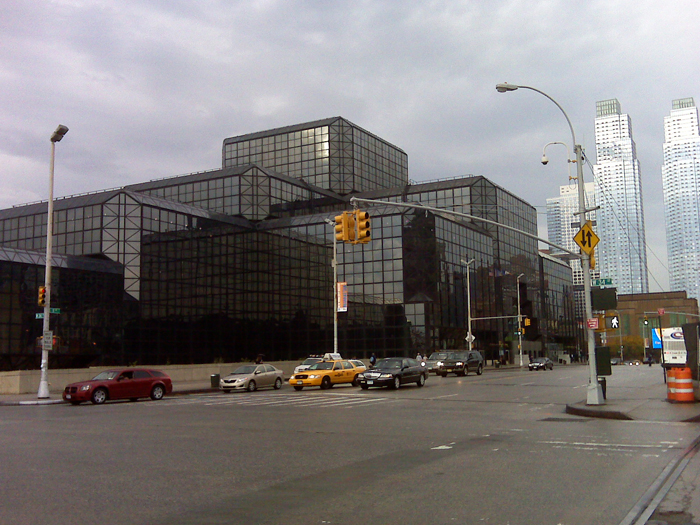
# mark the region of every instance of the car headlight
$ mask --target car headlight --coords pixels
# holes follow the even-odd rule
[[[380,376],[380,378],[392,378],[393,376],[392,374],[388,373],[382,373]]]
[[[441,361],[437,361],[436,363],[436,367],[437,365],[438,367],[443,366],[443,362]]]
[[[308,376],[310,380],[311,379],[315,379],[320,377],[322,376],[315,374],[313,374]]]
[[[90,390],[91,386],[92,385],[84,385],[80,387],[80,391],[85,391]]]
[[[463,366],[463,362],[458,362],[457,361],[456,366]]]
[[[364,374],[365,373],[360,373],[357,375],[358,379],[363,379],[365,377]]]

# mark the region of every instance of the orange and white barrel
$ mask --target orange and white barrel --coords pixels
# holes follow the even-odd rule
[[[667,400],[672,402],[676,401],[676,368],[669,368],[666,370],[667,384]]]
[[[687,367],[676,369],[675,391],[676,389],[675,400],[678,402],[695,402],[695,399],[692,381],[691,369]]]

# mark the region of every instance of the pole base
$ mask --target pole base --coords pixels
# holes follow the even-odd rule
[[[38,399],[46,399],[50,398],[50,396],[48,383],[49,382],[41,380],[39,384],[39,388],[37,396]]]
[[[603,394],[601,385],[597,382],[594,384],[589,384],[587,390],[587,405],[605,405],[605,400]]]

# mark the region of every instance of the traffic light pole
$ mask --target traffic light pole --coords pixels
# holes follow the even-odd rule
[[[334,304],[333,308],[334,322],[334,348],[333,352],[337,354],[338,352],[338,306],[339,302],[338,291],[337,260],[337,241],[334,234],[333,237],[333,257],[332,264],[334,276]]]
[[[333,256],[331,265],[333,269],[333,295],[334,299],[333,303],[333,313],[334,325],[333,329],[334,339],[333,353],[338,353],[338,288],[337,265],[337,239],[336,232],[339,232],[336,228],[337,220],[334,222],[327,218],[325,222],[334,227],[332,239],[333,239]]]

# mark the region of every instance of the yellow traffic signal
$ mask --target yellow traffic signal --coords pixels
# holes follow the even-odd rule
[[[40,286],[38,290],[38,305],[42,307],[46,306],[46,287],[44,286]]]
[[[370,217],[368,212],[359,210],[355,210],[354,214],[357,225],[357,238],[356,243],[362,243],[364,244],[370,242],[371,238],[371,230]]]
[[[335,230],[336,240],[342,242],[352,242],[355,238],[355,223],[352,212],[342,212],[342,214],[335,217]]]
[[[527,317],[525,317],[524,321],[524,325],[526,326],[530,326],[531,324],[531,319]]]
[[[344,242],[348,240],[347,224],[346,217],[346,212],[343,212],[341,215],[335,216],[335,233],[336,241]]]

